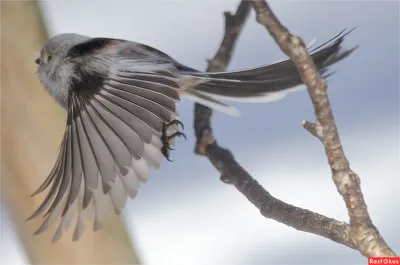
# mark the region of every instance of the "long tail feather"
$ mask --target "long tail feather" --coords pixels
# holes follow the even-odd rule
[[[192,71],[191,69],[182,69],[181,74],[185,78],[191,78],[203,81],[193,88],[186,91],[185,95],[196,102],[226,113],[234,116],[238,116],[239,112],[234,108],[218,100],[223,100],[255,103],[260,102],[266,102],[279,100],[283,98],[290,92],[297,91],[305,86],[303,83],[296,67],[290,59],[287,58],[275,63],[255,68],[238,71],[228,72],[212,72],[214,73]],[[329,67],[349,56],[357,47],[350,49],[342,49],[343,38],[348,35],[352,30],[348,31],[344,30],[333,38],[314,49],[310,49],[315,42],[315,39],[307,46],[315,64],[321,75],[326,78],[333,74],[329,71]]]

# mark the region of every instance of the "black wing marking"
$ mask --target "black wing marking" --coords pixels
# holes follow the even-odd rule
[[[71,58],[75,58],[76,57],[81,58],[84,56],[88,55],[92,55],[108,46],[115,44],[119,42],[123,42],[123,40],[108,38],[92,38],[87,41],[76,45],[71,48],[68,52],[67,57]]]

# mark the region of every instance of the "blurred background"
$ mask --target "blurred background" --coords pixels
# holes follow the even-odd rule
[[[200,1],[144,1],[76,1],[36,1],[2,1],[1,51],[2,179],[0,264],[29,264],[33,263],[68,264],[221,264],[366,264],[366,260],[358,252],[315,235],[303,233],[264,217],[234,188],[221,182],[217,172],[207,159],[194,155],[193,102],[183,99],[179,109],[188,139],[177,141],[176,151],[172,153],[173,164],[164,162],[161,170],[153,171],[149,180],[141,189],[135,200],[129,201],[120,218],[112,216],[103,231],[95,233],[86,232],[81,241],[72,245],[70,235],[64,236],[58,244],[49,244],[51,234],[31,236],[40,222],[23,222],[43,197],[31,199],[30,195],[45,178],[55,159],[65,120],[65,114],[42,89],[35,75],[34,59],[48,35],[71,32],[97,37],[112,37],[133,40],[158,48],[188,66],[203,70],[218,48],[224,32],[224,11],[235,11],[240,0]],[[371,217],[382,235],[395,252],[400,253],[399,179],[400,175],[399,118],[399,1],[269,1],[275,13],[284,25],[307,42],[318,36],[317,46],[346,28],[358,27],[345,40],[345,48],[361,45],[352,56],[331,68],[338,72],[329,79],[329,94],[345,152],[353,170],[360,175],[362,187]],[[307,94],[305,90],[290,95],[281,101],[265,104],[235,104],[244,117],[238,119],[215,112],[213,119],[214,132],[220,144],[230,149],[242,166],[273,195],[286,202],[347,222],[348,216],[344,203],[333,184],[322,144],[302,128],[302,119],[314,120],[313,108]],[[263,26],[257,25],[253,9],[239,40],[228,70],[236,70],[274,62],[284,56]]]

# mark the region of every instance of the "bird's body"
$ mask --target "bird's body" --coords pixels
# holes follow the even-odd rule
[[[94,230],[99,229],[108,210],[114,209],[117,214],[122,210],[128,197],[135,198],[141,182],[145,182],[149,176],[149,170],[159,168],[164,157],[168,158],[170,147],[173,143],[174,137],[182,135],[179,131],[179,117],[176,106],[182,96],[186,96],[201,104],[232,115],[239,114],[235,108],[219,100],[223,99],[247,102],[276,100],[283,97],[290,91],[302,85],[301,79],[293,63],[289,59],[277,63],[243,71],[214,73],[201,72],[181,64],[163,52],[142,44],[124,40],[105,38],[95,38],[74,34],[60,34],[50,39],[43,49],[37,61],[39,78],[48,92],[68,113],[67,123],[58,158],[52,171],[41,187],[34,194],[41,192],[52,184],[49,192],[43,203],[29,219],[44,214],[44,222],[36,233],[46,230],[57,218],[61,221],[53,240],[58,240],[77,214],[74,236],[74,241],[80,237],[84,229],[83,216],[94,221]],[[328,76],[327,67],[349,55],[353,50],[341,51],[341,45],[344,35],[340,34],[322,47],[318,47],[312,54],[315,64],[323,76]]]

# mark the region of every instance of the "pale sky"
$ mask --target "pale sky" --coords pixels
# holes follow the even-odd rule
[[[174,163],[163,163],[162,169],[153,172],[149,181],[143,185],[135,201],[130,201],[124,211],[126,221],[145,264],[236,264],[366,264],[367,260],[355,251],[317,236],[300,232],[272,220],[266,219],[234,187],[221,183],[218,173],[206,159],[194,155],[193,102],[184,99],[179,108],[188,141],[179,140],[172,156]],[[362,187],[371,217],[385,239],[395,251],[400,252],[400,222],[398,189],[400,172],[399,123],[399,2],[369,1],[297,1],[274,1],[272,6],[278,17],[293,33],[301,35],[307,42],[317,36],[319,45],[345,28],[358,28],[345,39],[345,47],[350,48],[359,43],[360,48],[349,58],[333,67],[338,72],[329,79],[329,94],[345,151],[353,168],[361,177]],[[219,143],[233,152],[236,158],[271,194],[284,201],[344,221],[349,221],[345,205],[333,184],[322,145],[302,128],[301,120],[313,120],[313,110],[307,93],[302,91],[290,95],[281,101],[267,104],[234,104],[243,114],[243,118],[233,118],[217,112],[213,117],[213,127]],[[223,11],[236,9],[239,0],[199,1],[95,1],[46,1],[42,5],[50,35],[66,32],[74,32],[91,36],[116,37],[144,43],[164,51],[183,63],[200,70],[206,68],[206,60],[215,54],[223,34]],[[229,69],[234,70],[261,65],[281,59],[283,55],[264,28],[256,23],[253,11],[244,28]],[[3,218],[0,256],[4,264],[27,264],[24,253],[20,250],[5,211]]]

